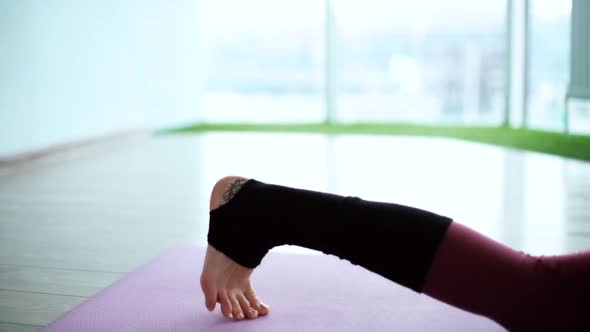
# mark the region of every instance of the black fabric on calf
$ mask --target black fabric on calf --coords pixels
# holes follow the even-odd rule
[[[287,244],[300,246],[321,251],[350,261],[415,291],[420,292],[434,255],[452,220],[430,212],[396,204],[366,201],[356,197],[348,197],[269,184],[252,179],[247,181],[229,202],[211,211],[208,238],[208,243],[244,267],[253,268],[259,265],[267,252],[273,247]]]

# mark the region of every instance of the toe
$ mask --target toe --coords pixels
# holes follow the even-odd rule
[[[270,312],[271,308],[267,305],[263,303],[260,304],[261,309],[257,312],[259,312],[259,315],[266,315]]]
[[[258,312],[252,307],[250,303],[247,299],[245,295],[242,293],[240,293],[236,295],[236,297],[241,307],[242,311],[245,315],[248,318],[252,319],[257,317],[258,316]]]
[[[230,294],[229,296],[232,306],[232,312],[234,319],[240,320],[244,318],[245,317],[243,313],[240,305],[235,295],[234,294]]]
[[[209,311],[213,311],[215,309],[217,297],[217,291],[214,283],[211,283],[206,277],[202,276],[201,279],[201,287],[203,292],[205,296],[205,305]]]
[[[252,308],[256,310],[259,315],[265,315],[269,313],[270,309],[267,305],[263,304],[258,297],[252,287],[245,292],[245,295],[250,304]]]
[[[219,295],[220,299],[221,309],[223,315],[228,318],[233,318],[232,311],[232,304],[226,292],[221,292]]]

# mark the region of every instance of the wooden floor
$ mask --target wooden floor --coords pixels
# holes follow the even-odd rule
[[[60,162],[51,161],[0,175],[0,331],[33,331],[47,324],[68,310],[167,248],[179,244],[206,245],[208,194],[217,178],[230,174],[243,175],[270,182],[422,207],[447,215],[515,248],[536,254],[559,254],[590,248],[590,164],[532,153],[525,153],[452,140],[390,137],[304,135],[289,134],[224,134],[163,136]],[[285,250],[311,253],[295,248],[281,248]]]

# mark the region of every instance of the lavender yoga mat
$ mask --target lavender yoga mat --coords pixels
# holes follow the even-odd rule
[[[185,246],[171,249],[132,272],[67,313],[46,327],[43,331],[102,331],[217,331],[221,332],[240,331],[309,331],[313,332],[328,331],[504,331],[501,327],[492,321],[454,308],[423,295],[414,293],[364,269],[332,256],[321,256],[271,253],[264,260],[261,266],[254,272],[253,281],[258,294],[273,309],[268,316],[252,320],[232,321],[222,317],[218,306],[213,314],[204,307],[204,298],[200,290],[199,279],[204,256],[204,248]]]

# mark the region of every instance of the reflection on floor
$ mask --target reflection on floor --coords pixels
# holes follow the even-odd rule
[[[572,252],[590,248],[590,164],[533,153],[527,153],[453,140],[393,137],[306,135],[296,134],[246,134],[217,133],[202,135],[159,136],[145,142],[119,148],[96,156],[40,166],[0,177],[0,330],[32,331],[44,325],[164,249],[179,243],[206,244],[208,198],[210,189],[218,178],[230,174],[249,176],[263,181],[421,207],[449,216],[491,237],[518,249],[535,254],[555,254]]]

